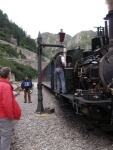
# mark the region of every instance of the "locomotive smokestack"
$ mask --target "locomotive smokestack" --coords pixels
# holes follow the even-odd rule
[[[113,45],[113,0],[106,0],[106,4],[108,5],[108,13],[104,19],[107,20],[109,20],[109,32],[108,30],[109,34],[109,44],[112,45]]]

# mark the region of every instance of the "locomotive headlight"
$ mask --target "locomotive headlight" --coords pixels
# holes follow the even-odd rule
[[[64,34],[63,29],[60,29],[62,30],[58,33],[60,42],[62,43],[63,42],[65,37],[65,32]]]

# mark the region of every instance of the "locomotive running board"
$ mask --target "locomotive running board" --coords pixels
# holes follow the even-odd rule
[[[68,98],[69,100],[73,100],[73,94],[61,94],[62,96]]]
[[[73,100],[73,94],[67,94],[69,93],[64,94],[62,93],[58,93],[55,89],[54,91],[55,93],[60,95],[70,100]]]
[[[76,100],[86,103],[91,103],[89,104],[98,103],[96,104],[101,103],[107,103],[112,101],[110,100],[94,100],[96,101],[92,100],[87,100],[82,97],[74,97],[74,100]]]
[[[50,89],[51,85],[50,87],[50,82],[46,83],[48,82],[42,82],[42,86],[43,85]]]

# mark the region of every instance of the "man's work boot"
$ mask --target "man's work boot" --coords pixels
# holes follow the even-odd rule
[[[25,96],[24,99],[24,103],[27,103],[27,100]]]
[[[31,102],[32,104],[31,100],[28,100],[30,104]]]

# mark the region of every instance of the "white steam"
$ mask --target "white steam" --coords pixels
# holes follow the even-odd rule
[[[106,0],[106,4],[108,5],[108,11],[113,10],[113,0]]]

